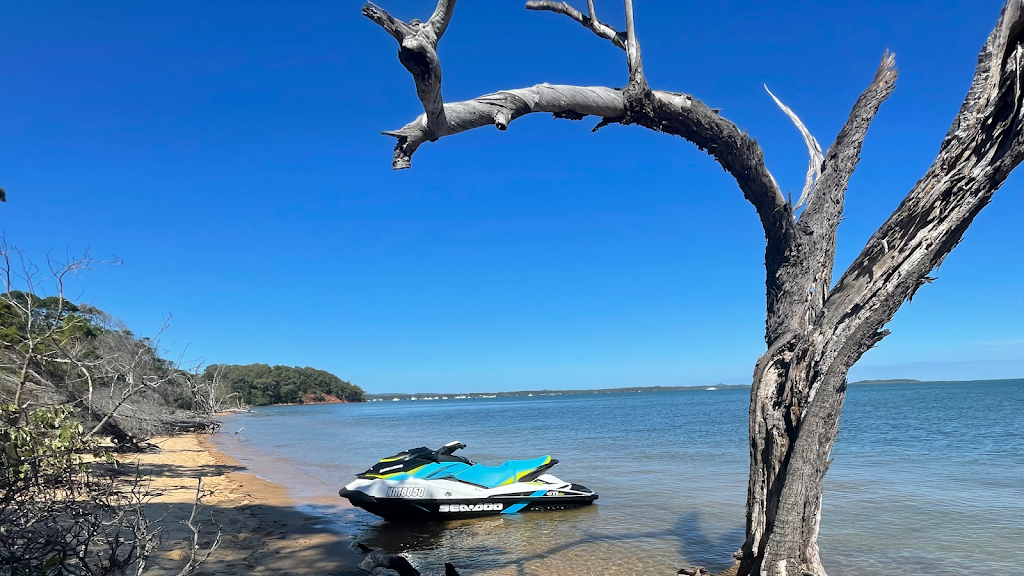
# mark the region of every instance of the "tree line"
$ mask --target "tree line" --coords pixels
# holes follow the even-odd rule
[[[216,381],[222,389],[237,396],[242,403],[254,406],[261,406],[277,404],[295,404],[330,401],[365,402],[365,393],[361,388],[326,371],[308,367],[273,366],[257,363],[248,365],[211,365],[204,370],[204,377],[211,381]]]

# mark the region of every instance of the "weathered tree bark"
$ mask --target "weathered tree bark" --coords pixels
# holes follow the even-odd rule
[[[796,207],[787,202],[764,163],[763,153],[755,140],[691,95],[649,89],[644,73],[630,0],[624,0],[627,30],[619,32],[598,20],[591,0],[586,15],[563,2],[530,0],[525,7],[564,14],[627,53],[628,83],[621,89],[540,84],[533,87],[498,92],[463,102],[444,104],[441,97],[441,72],[435,49],[453,14],[455,0],[441,0],[428,22],[399,22],[370,3],[362,11],[400,42],[399,59],[412,75],[425,112],[401,129],[384,133],[397,138],[393,168],[409,168],[414,151],[425,142],[491,124],[502,130],[521,115],[543,111],[573,121],[592,115],[602,118],[594,130],[610,123],[633,124],[685,138],[707,152],[729,172],[758,213],[766,238],[766,351],[754,368],[749,417],[751,458],[747,505],[746,539],[740,551],[739,575],[757,574],[766,576],[825,575],[817,547],[823,483],[838,430],[848,371],[863,354],[887,335],[884,327],[905,300],[909,300],[960,239],[978,213],[1024,156],[1024,100],[1020,76],[1024,47],[1024,0],[1008,0],[995,28],[981,52],[973,84],[931,168],[877,232],[837,283],[832,285],[838,227],[847,189],[872,119],[896,86],[895,56],[886,53],[871,83],[857,100],[847,121],[825,154],[795,113],[775,99],[801,132],[811,155],[806,184]]]

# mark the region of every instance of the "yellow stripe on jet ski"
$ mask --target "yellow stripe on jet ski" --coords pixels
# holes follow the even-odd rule
[[[401,460],[407,457],[405,456],[396,456],[398,457],[385,458],[378,461],[382,463],[387,462],[391,462]]]
[[[381,479],[385,479],[395,477],[401,475],[412,474],[424,467],[426,464],[420,466],[410,470],[404,471],[400,471],[388,474],[383,475],[373,474],[366,475],[373,478]]]
[[[519,481],[523,477],[550,463],[552,457],[547,456],[545,460],[541,465],[522,472],[516,474],[512,477],[508,479],[498,486],[508,485]]]

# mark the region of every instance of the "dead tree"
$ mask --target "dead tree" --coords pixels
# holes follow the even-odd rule
[[[92,401],[93,385],[90,370],[97,363],[84,359],[74,328],[79,319],[71,318],[71,311],[76,308],[65,297],[65,284],[68,277],[100,265],[119,265],[120,260],[104,261],[92,259],[86,250],[78,257],[60,261],[48,257],[49,276],[40,280],[52,283],[57,295],[48,298],[37,295],[39,269],[35,264],[27,260],[21,250],[8,245],[5,238],[0,237],[0,325],[7,332],[0,340],[0,397],[11,388],[14,403],[23,419],[29,395],[37,401],[45,397],[51,404],[64,402],[67,390],[81,382],[86,383],[88,400]],[[68,370],[63,385],[52,382],[46,365],[65,366]],[[21,283],[25,290],[15,290],[16,283]]]
[[[148,411],[139,406],[129,406],[130,401],[148,392],[152,392],[174,381],[176,374],[172,366],[160,358],[157,339],[138,339],[121,324],[116,322],[117,329],[108,331],[97,338],[96,347],[100,358],[94,378],[102,380],[107,388],[105,397],[90,400],[87,407],[94,414],[99,415],[99,421],[88,434],[89,436],[111,430],[108,426],[122,408],[132,408],[134,418],[158,421],[165,416],[157,409],[155,414],[152,405]],[[167,320],[157,335],[167,329]]]
[[[867,129],[879,107],[892,92],[897,77],[894,56],[886,52],[872,81],[857,100],[847,121],[826,153],[789,108],[782,107],[804,135],[811,157],[805,188],[795,206],[788,202],[764,163],[762,150],[754,139],[692,95],[651,89],[646,81],[630,0],[625,0],[626,31],[618,31],[596,19],[593,0],[588,0],[585,14],[563,2],[529,1],[526,8],[561,13],[626,52],[629,80],[624,89],[543,84],[498,92],[462,102],[444,103],[441,94],[441,69],[436,48],[452,18],[456,0],[440,0],[428,21],[401,22],[373,4],[365,4],[363,14],[384,28],[399,44],[399,61],[411,73],[424,113],[402,128],[383,133],[397,138],[392,167],[407,169],[417,148],[426,142],[491,124],[502,131],[519,116],[541,112],[568,119],[600,118],[594,129],[613,123],[633,124],[685,138],[705,150],[735,178],[741,191],[758,212],[766,238],[767,350],[754,369],[750,409],[750,471],[745,542],[741,550],[740,575],[824,575],[817,547],[823,479],[828,468],[851,365],[889,333],[884,328],[903,302],[911,298],[959,241],[969,225],[1024,156],[1021,72],[1024,0],[1008,0],[995,27],[981,51],[973,83],[933,165],[868,243],[837,283],[832,282],[838,228],[847,185],[857,164]]]

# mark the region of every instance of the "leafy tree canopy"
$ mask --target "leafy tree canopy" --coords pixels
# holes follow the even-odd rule
[[[239,394],[245,403],[256,406],[276,404],[298,403],[326,400],[328,395],[349,402],[365,402],[364,392],[361,388],[339,378],[329,372],[308,367],[271,366],[266,364],[251,364],[249,365],[212,365],[206,368],[204,377],[209,380],[218,379],[221,385],[235,393]]]

